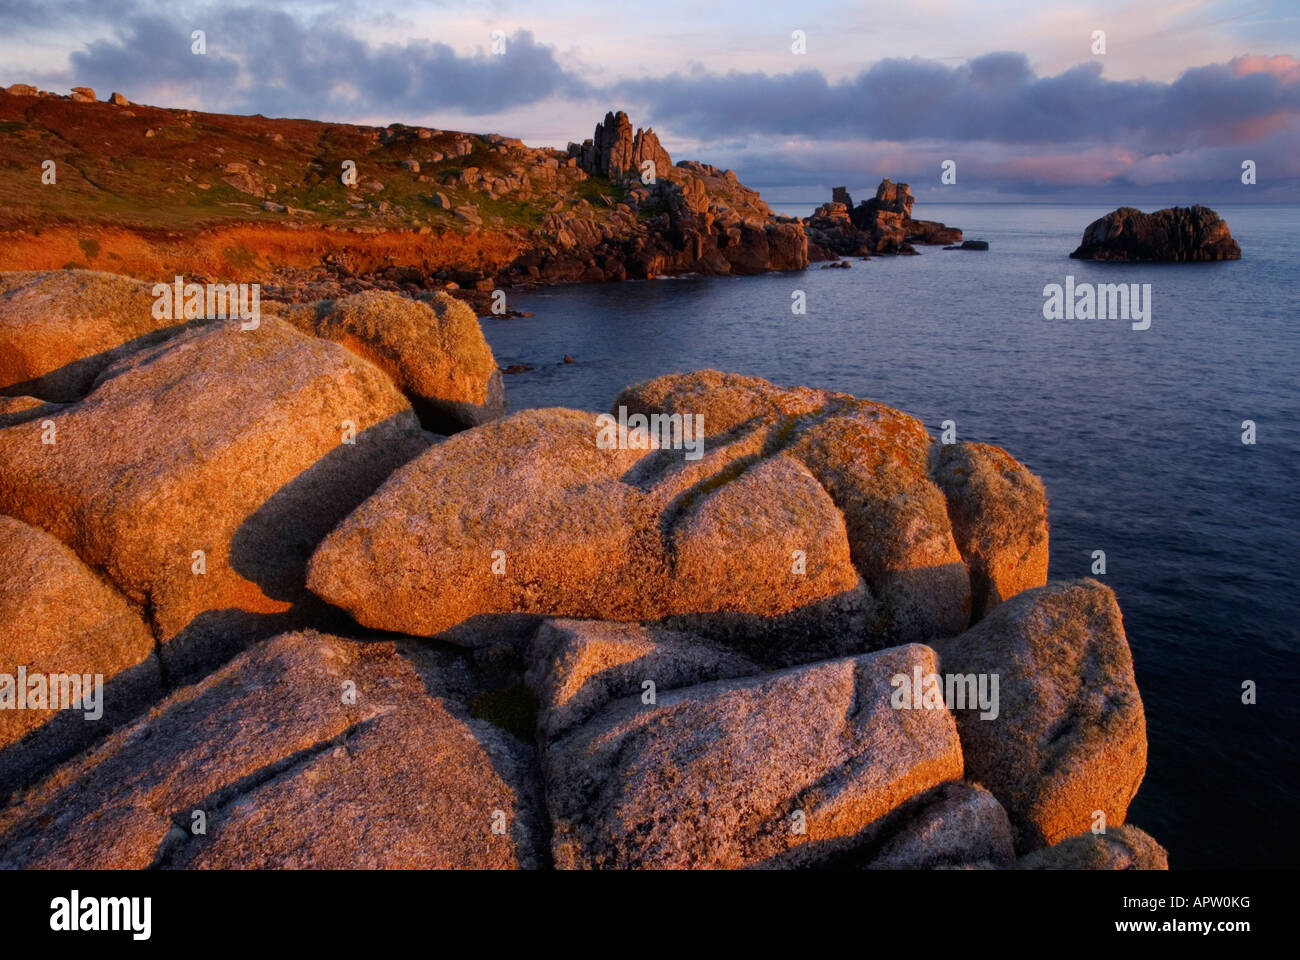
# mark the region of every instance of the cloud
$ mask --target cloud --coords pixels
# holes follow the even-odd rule
[[[460,54],[448,44],[422,38],[398,43],[369,43],[335,17],[300,18],[283,11],[255,7],[219,8],[187,20],[141,12],[127,18],[108,38],[94,41],[69,56],[70,72],[76,83],[123,90],[136,99],[147,99],[154,91],[187,92],[191,100],[209,109],[324,118],[354,117],[381,108],[395,115],[423,114],[443,107],[475,114],[489,114],[555,97],[580,98],[589,94],[589,85],[576,73],[560,63],[553,48],[536,41],[530,31],[520,29],[505,38],[504,56],[483,48]],[[205,30],[206,55],[191,53],[191,29]]]
[[[640,103],[657,124],[704,141],[744,135],[847,137],[905,142],[931,140],[1034,145],[1075,143],[1124,145],[1139,149],[1172,151],[1254,139],[1300,118],[1300,81],[1293,57],[1239,58],[1231,63],[1189,69],[1172,83],[1105,80],[1100,63],[1092,61],[1049,77],[1036,76],[1024,54],[997,52],[953,66],[931,61],[895,59],[881,60],[851,78],[832,83],[814,69],[778,74],[732,72],[720,75],[700,71],[620,84],[621,94]]]

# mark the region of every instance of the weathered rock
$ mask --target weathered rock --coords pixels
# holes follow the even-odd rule
[[[1202,206],[1173,207],[1146,214],[1134,208],[1120,208],[1090,224],[1085,230],[1079,247],[1070,254],[1070,258],[1112,261],[1211,261],[1239,259],[1241,252],[1227,225],[1214,210]]]
[[[944,246],[944,250],[989,251],[989,242],[980,240],[965,240],[960,245]]]
[[[369,291],[342,298],[284,310],[285,318],[306,333],[339,343],[383,369],[411,401],[429,429],[448,434],[496,418],[505,411],[505,398],[500,373],[473,311],[465,303],[441,291],[414,299],[383,291]]]
[[[538,737],[546,743],[581,724],[610,702],[630,696],[647,696],[646,681],[651,682],[654,697],[661,692],[713,680],[761,673],[761,667],[747,658],[697,636],[638,624],[560,619],[543,622],[533,639],[527,682],[539,697]]]
[[[611,112],[606,115],[603,123],[597,123],[593,137],[582,145],[569,144],[569,154],[577,158],[582,169],[589,173],[595,173],[617,181],[626,178],[639,178],[643,170],[642,164],[647,160],[653,163],[656,178],[668,175],[673,166],[669,155],[662,147],[652,129],[637,129],[634,135],[628,115],[624,111]]]
[[[85,395],[99,373],[120,355],[179,332],[181,325],[153,318],[154,297],[150,285],[127,277],[87,270],[0,273],[0,393],[33,395],[47,400],[70,401]]]
[[[858,587],[840,518],[807,471],[795,463],[768,464],[789,487],[732,480],[706,495],[708,477],[744,451],[725,449],[698,462],[683,460],[682,450],[600,449],[596,442],[601,426],[595,415],[569,410],[529,410],[453,437],[394,475],[381,491],[330,536],[311,561],[310,589],[363,622],[430,636],[478,614],[516,612],[638,621],[676,613],[740,610],[764,616],[785,613]],[[794,574],[788,545],[802,543],[807,555],[806,573]],[[712,557],[737,574],[723,584],[705,560]],[[706,485],[696,503],[677,499],[696,483]],[[701,578],[719,586],[720,592],[700,595]],[[746,502],[735,482],[759,498]],[[725,517],[744,521],[748,526],[727,527]],[[669,558],[678,553],[686,559],[679,566]]]
[[[961,241],[962,231],[937,222],[911,219],[911,212],[914,201],[907,184],[895,184],[886,178],[879,185],[875,196],[854,208],[845,188],[835,188],[832,202],[819,207],[804,223],[809,239],[823,252],[841,256],[857,256],[876,253],[895,254],[915,252],[908,241],[930,244],[956,243]],[[820,255],[814,259],[827,259]]]
[[[264,316],[258,329],[242,330],[239,321],[209,323],[124,357],[105,370],[87,398],[49,412],[44,420],[20,422],[0,430],[0,511],[49,530],[150,614],[166,665],[180,673],[228,655],[253,632],[253,623],[269,624],[310,598],[303,589],[304,564],[319,539],[397,467],[428,445],[408,403],[380,370],[336,344],[304,336],[282,321]]]
[[[997,718],[982,720],[980,710],[957,710],[968,777],[989,789],[1008,810],[1021,853],[1090,829],[1096,811],[1103,811],[1108,828],[1122,823],[1144,774],[1147,750],[1144,715],[1120,613],[1111,590],[1092,579],[1053,583],[1016,595],[964,634],[935,642],[944,674],[997,676],[999,688]]]
[[[73,101],[80,102],[96,102],[97,98],[94,89],[87,87],[72,87],[70,96]]]
[[[46,765],[69,756],[137,708],[144,698],[158,694],[161,680],[152,635],[139,615],[113,587],[103,581],[72,552],[47,532],[6,516],[0,516],[0,704],[6,705],[0,711],[0,799]],[[25,690],[20,694],[26,709],[18,709],[20,668],[28,679],[39,679],[39,702]],[[77,677],[66,696],[59,676]],[[103,685],[98,695],[94,693],[94,676],[100,675]],[[79,708],[70,705],[81,700],[83,692],[91,697]]]
[[[793,663],[959,633],[970,621],[970,575],[954,540],[944,496],[928,475],[932,443],[922,423],[880,404],[818,390],[778,388],[763,380],[705,371],[655,380],[627,389],[614,404],[629,418],[645,415],[657,441],[663,423],[702,423],[706,439],[698,460],[686,459],[681,449],[649,450],[650,438],[634,432],[625,449],[600,449],[601,420],[573,410],[527,411],[449,441],[408,466],[326,540],[313,559],[309,582],[314,592],[371,626],[427,636],[479,614],[515,612],[626,621],[674,619],[668,626],[755,648],[750,652],[773,663]],[[495,574],[493,550],[504,552]]]
[[[870,840],[879,821],[901,803],[962,772],[962,757],[952,716],[945,710],[894,710],[890,705],[890,678],[918,663],[933,670],[934,652],[915,645],[748,678],[709,683],[661,694],[654,705],[645,705],[637,695],[611,705],[574,733],[551,746],[542,756],[547,798],[552,820],[554,857],[557,868],[721,868],[819,865]]]
[[[906,241],[933,245],[956,244],[962,241],[962,231],[939,222],[907,219],[902,223]]]
[[[109,102],[115,105],[123,106],[127,106],[131,105],[131,101],[122,94],[118,92],[112,92]]]
[[[879,604],[873,633],[892,642],[911,642],[959,632],[968,624],[970,579],[953,539],[943,496],[927,476],[932,443],[922,423],[885,405],[809,388],[783,389],[756,378],[702,371],[659,378],[627,389],[615,403],[633,413],[701,413],[711,438],[745,427],[760,440],[769,455],[782,448],[807,467],[843,515],[854,562]]]
[[[39,92],[37,87],[28,84],[16,83],[6,88],[6,92],[11,95],[20,96],[36,96]]]
[[[1047,583],[1049,554],[1048,503],[1042,482],[1002,449],[983,443],[957,443],[940,446],[933,474],[935,482],[946,495],[956,543],[970,571],[974,619],[982,618],[1007,597]]]
[[[995,868],[1010,866],[1015,860],[1012,832],[1006,811],[990,793],[980,786],[950,781],[913,802],[905,812],[905,821],[894,829],[866,865],[866,869],[930,869],[966,867]]]
[[[1033,870],[1169,870],[1167,851],[1156,841],[1136,826],[1124,824],[1108,828],[1104,834],[1084,833],[1061,841],[1052,846],[1033,851],[1016,862],[1016,869]]]
[[[529,753],[518,741],[484,721],[471,719],[460,705],[427,693],[419,674],[392,643],[358,643],[316,633],[285,634],[253,647],[199,684],[179,690],[141,719],[41,783],[0,814],[0,868],[142,869],[150,866],[224,869],[505,868],[538,866],[541,834]],[[195,810],[203,812],[207,834],[192,833]]]

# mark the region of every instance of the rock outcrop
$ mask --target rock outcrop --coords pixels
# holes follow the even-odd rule
[[[430,695],[418,671],[392,643],[360,643],[317,633],[292,633],[258,644],[196,685],[178,690],[150,712],[26,793],[0,815],[0,868],[115,869],[173,868],[338,869],[399,868],[537,868],[542,860],[542,826],[530,753],[518,742],[446,698]]]
[[[689,160],[674,165],[652,130],[634,129],[625,112],[609,112],[590,140],[568,145],[568,158],[588,174],[608,178],[617,188],[626,217],[605,228],[591,220],[556,217],[544,226],[557,237],[560,249],[540,256],[533,250],[518,261],[514,267],[540,279],[607,279],[642,278],[672,273],[753,274],[773,270],[799,270],[808,264],[808,245],[802,224],[797,219],[776,217],[757,192],[742,185],[733,172]]]
[[[934,642],[944,675],[998,677],[998,716],[985,719],[978,710],[957,711],[968,777],[986,787],[1006,807],[1016,832],[1018,851],[1033,849],[1091,829],[1101,811],[1107,829],[1121,824],[1145,772],[1147,746],[1144,715],[1118,605],[1111,590],[1092,579],[1054,583],[1016,595],[963,635]]]
[[[526,411],[451,438],[403,468],[323,542],[310,564],[309,587],[368,627],[432,636],[483,614],[523,613],[629,621],[652,620],[738,645],[771,662],[794,663],[959,633],[972,618],[972,571],[980,584],[981,611],[989,608],[997,591],[1044,582],[1045,502],[1028,481],[989,477],[952,493],[971,557],[963,557],[944,492],[930,473],[934,444],[921,422],[877,403],[820,390],[780,388],[760,379],[705,371],[659,378],[625,390],[605,417],[561,409]],[[1027,503],[1040,513],[1025,529],[983,530],[983,519]],[[682,426],[704,431],[693,438],[698,460],[688,456]],[[635,428],[620,443],[616,429],[618,415]],[[680,433],[663,437],[660,425],[676,423]],[[1015,555],[1020,549],[1031,569],[1020,570]]]
[[[1230,233],[1228,226],[1215,211],[1203,206],[1167,208],[1148,214],[1133,208],[1120,208],[1090,224],[1085,230],[1079,247],[1070,254],[1070,258],[1109,261],[1171,261],[1180,262],[1234,260],[1241,257],[1240,247]]]
[[[874,197],[854,207],[847,189],[835,188],[831,203],[822,205],[804,223],[810,242],[815,248],[813,259],[827,259],[831,256],[868,256],[872,254],[901,254],[914,253],[911,243],[934,245],[961,243],[962,231],[937,222],[911,219],[914,200],[907,184],[896,184],[885,178],[879,185]]]
[[[672,167],[672,161],[651,128],[639,129],[634,132],[626,112],[607,112],[604,122],[596,124],[593,138],[580,145],[570,143],[568,150],[569,155],[577,158],[579,166],[589,173],[597,173],[615,181],[641,177],[643,172],[648,176],[666,175]],[[648,161],[654,165],[651,169],[643,165]]]

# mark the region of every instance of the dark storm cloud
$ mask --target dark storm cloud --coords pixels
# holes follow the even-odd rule
[[[1240,137],[1262,123],[1300,113],[1300,84],[1266,72],[1240,74],[1227,64],[1190,69],[1172,83],[1105,80],[1099,62],[1091,62],[1050,77],[1036,76],[1024,54],[992,53],[953,67],[931,61],[890,59],[878,62],[850,79],[832,83],[815,69],[774,75],[764,73],[680,74],[622,84],[619,91],[643,104],[656,122],[681,135],[708,139],[744,135],[854,137],[900,141],[938,140],[995,142],[1008,144],[1127,143],[1148,149],[1175,150],[1212,145]]]
[[[280,115],[343,116],[376,110],[414,113],[449,107],[472,113],[491,113],[557,96],[581,97],[589,90],[583,79],[560,63],[553,48],[536,42],[530,32],[522,29],[506,38],[506,53],[498,57],[485,48],[463,56],[444,43],[416,38],[403,43],[371,44],[357,37],[344,22],[331,18],[301,19],[284,12],[246,6],[188,19],[147,13],[127,18],[110,39],[98,40],[71,54],[68,62],[77,83],[128,91],[136,99],[147,99],[151,90],[188,83],[206,107]],[[191,32],[205,30],[207,53],[201,57],[191,52]]]

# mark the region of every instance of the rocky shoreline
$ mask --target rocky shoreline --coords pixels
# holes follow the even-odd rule
[[[919,420],[875,401],[715,371],[683,372],[627,387],[604,415],[557,408],[505,414],[499,372],[471,310],[444,292],[414,298],[378,291],[302,304],[267,303],[253,326],[234,319],[156,320],[150,285],[121,276],[72,270],[0,275],[0,675],[103,675],[102,720],[46,710],[0,709],[0,867],[1163,869],[1161,846],[1124,818],[1146,770],[1145,719],[1119,608],[1110,589],[1093,580],[1048,582],[1048,500],[1041,481],[1007,452],[984,443],[939,443]],[[644,132],[624,159],[601,131],[574,155],[582,163],[633,163],[658,154]]]

